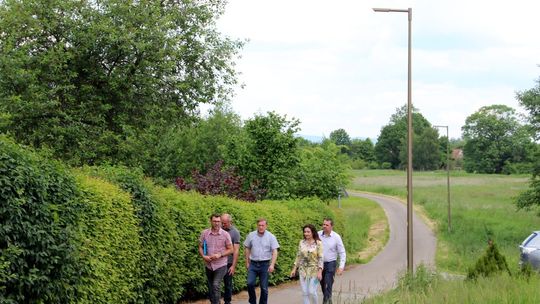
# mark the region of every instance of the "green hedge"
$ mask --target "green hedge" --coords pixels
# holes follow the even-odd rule
[[[129,195],[111,183],[81,174],[77,174],[77,182],[81,192],[80,199],[82,204],[81,213],[81,219],[78,229],[77,241],[78,255],[83,272],[81,272],[82,281],[78,288],[77,303],[134,303],[138,297],[137,291],[141,283],[140,274],[141,246],[138,235],[139,228],[137,220],[134,216],[134,209]]]
[[[73,300],[76,294],[76,288],[80,281],[77,252],[73,245],[78,219],[78,191],[74,180],[66,169],[56,162],[49,161],[1,136],[0,137],[0,303],[32,303],[36,302],[65,303]]]
[[[169,208],[164,200],[157,199],[151,192],[155,187],[150,181],[145,180],[141,171],[123,167],[102,166],[102,167],[85,168],[84,172],[89,175],[102,177],[116,184],[125,191],[131,194],[133,207],[140,226],[139,233],[139,238],[142,248],[141,258],[139,262],[140,274],[140,283],[138,290],[138,301],[144,303],[176,303],[184,291],[184,284],[189,278],[185,275],[182,253],[187,245],[182,242],[175,231],[177,225],[169,214]]]
[[[324,202],[317,200],[287,201],[264,201],[257,203],[250,203],[239,201],[224,197],[207,197],[194,193],[179,192],[172,188],[160,188],[154,187],[154,196],[158,199],[165,201],[169,204],[173,221],[177,223],[176,233],[187,247],[182,255],[185,268],[181,270],[189,279],[184,286],[186,291],[183,297],[188,298],[199,297],[205,294],[207,290],[203,261],[198,254],[198,238],[201,231],[210,226],[209,219],[210,215],[215,212],[232,214],[234,224],[240,232],[243,242],[247,234],[256,229],[256,220],[262,216],[268,220],[268,230],[275,234],[280,244],[279,256],[274,274],[270,278],[270,284],[276,284],[288,280],[297,249],[298,242],[302,237],[302,226],[307,223],[320,224],[325,216],[335,216]],[[246,274],[243,246],[241,246],[240,256],[234,280],[234,289],[237,291],[246,288]]]
[[[324,202],[316,200],[244,202],[222,197],[211,197],[158,186],[143,177],[139,171],[126,168],[105,167],[70,170],[4,138],[0,137],[0,269],[0,303],[176,303],[182,299],[204,297],[207,291],[203,263],[197,252],[198,237],[201,231],[209,226],[209,215],[215,212],[230,213],[244,240],[247,233],[256,229],[256,220],[261,217],[268,219],[268,230],[275,234],[281,246],[275,273],[270,278],[271,285],[287,280],[295,255],[298,242],[302,237],[302,226],[307,223],[319,225],[325,216],[336,217]],[[246,287],[245,261],[242,248],[234,282],[235,291]]]

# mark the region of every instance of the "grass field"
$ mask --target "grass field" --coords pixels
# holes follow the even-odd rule
[[[474,281],[461,279],[453,280],[442,279],[439,275],[425,270],[417,271],[414,276],[404,275],[396,289],[361,302],[364,303],[540,303],[540,294],[538,290],[540,276],[534,274],[528,278],[521,275],[518,268],[519,251],[518,246],[531,231],[540,229],[540,218],[534,212],[518,211],[514,204],[516,195],[527,188],[528,176],[516,176],[469,174],[462,172],[451,172],[451,212],[452,230],[448,232],[446,171],[438,172],[414,172],[413,177],[413,200],[415,207],[420,209],[437,224],[435,228],[438,241],[436,261],[438,273],[445,272],[464,274],[484,252],[489,238],[493,239],[508,262],[512,275],[503,274]],[[350,189],[380,193],[406,198],[406,173],[402,171],[380,170],[354,170],[354,177]]]
[[[381,304],[392,303],[415,304],[428,304],[439,303],[452,304],[475,303],[506,304],[533,304],[540,303],[540,294],[537,289],[540,284],[540,276],[534,275],[529,278],[515,275],[511,277],[505,274],[486,278],[481,278],[476,281],[452,280],[448,281],[432,275],[423,273],[412,280],[402,279],[398,288],[384,294],[379,295],[361,302],[364,304]]]
[[[413,201],[415,205],[423,208],[429,217],[436,222],[438,243],[436,262],[439,270],[457,273],[465,273],[474,263],[486,248],[488,238],[493,238],[501,251],[506,257],[511,270],[517,270],[519,253],[518,248],[519,243],[534,230],[540,229],[540,218],[532,212],[518,211],[513,203],[516,196],[527,187],[528,176],[471,174],[460,172],[451,172],[450,182],[452,231],[448,233],[447,216],[447,197],[446,174],[445,170],[435,172],[413,172]],[[367,191],[386,194],[406,198],[406,175],[405,171],[381,170],[355,170],[353,181],[349,188],[356,190]]]

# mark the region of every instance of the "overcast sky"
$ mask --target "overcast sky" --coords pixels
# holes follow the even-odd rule
[[[332,131],[343,127],[351,137],[368,137],[375,139],[396,109],[407,103],[407,13],[374,13],[371,7],[385,7],[401,9],[412,8],[412,103],[433,125],[448,125],[451,138],[459,137],[466,118],[484,105],[505,104],[521,111],[514,93],[533,87],[540,74],[540,0],[487,1],[463,0],[374,1],[356,0],[230,0],[225,12],[218,22],[218,29],[229,37],[250,40],[241,52],[237,65],[244,88],[237,88],[231,107],[244,119],[270,111],[300,119],[301,135],[328,136]]]

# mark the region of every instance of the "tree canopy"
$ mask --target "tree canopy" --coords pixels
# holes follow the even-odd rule
[[[531,180],[529,189],[520,194],[517,200],[517,207],[529,209],[540,204],[540,145],[536,142],[533,157],[534,161]],[[530,122],[536,139],[540,139],[540,77],[537,81],[536,86],[528,90],[518,93],[517,95],[521,105],[529,112],[528,121]],[[540,216],[540,211],[538,213]]]
[[[331,132],[329,136],[329,139],[337,145],[351,146],[351,141],[350,137],[346,131],[344,129],[340,128]]]
[[[395,113],[391,116],[389,124],[385,125],[382,129],[375,146],[375,155],[379,163],[389,163],[391,168],[396,169],[406,165],[406,154],[407,132],[408,125],[407,122],[407,105],[405,105],[400,108],[397,108]],[[417,149],[423,149],[423,146],[417,146],[418,141],[414,138],[421,136],[426,128],[431,129],[431,124],[417,109],[413,108],[412,118],[413,118],[413,157],[417,153],[425,153]],[[413,158],[413,166],[417,168],[415,159]],[[405,155],[405,159],[403,159],[403,155]]]
[[[104,161],[127,162],[141,149],[156,144],[156,135],[193,116],[199,104],[216,102],[228,98],[236,81],[236,73],[233,68],[236,55],[242,43],[222,36],[216,29],[215,20],[223,12],[224,1],[199,0],[195,1],[129,1],[113,0],[99,1],[77,0],[25,1],[7,0],[0,3],[0,131],[7,132],[21,143],[50,148],[56,156],[73,164],[96,163]]]
[[[466,142],[464,148],[464,169],[469,172],[492,173],[502,173],[506,166],[512,163],[527,162],[530,155],[530,149],[532,149],[531,135],[523,125],[519,121],[516,113],[514,109],[505,105],[493,105],[481,107],[478,111],[467,117],[465,124],[462,128],[464,138]]]

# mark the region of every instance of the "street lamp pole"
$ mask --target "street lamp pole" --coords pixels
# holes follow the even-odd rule
[[[449,137],[448,126],[438,125],[434,125],[434,127],[442,128],[446,128],[447,144],[446,146],[447,150],[446,156],[447,156],[446,166],[447,176],[447,198],[448,218],[448,232],[452,231],[451,230],[451,216],[450,195],[450,178],[449,163],[450,159],[449,154]]]
[[[407,268],[409,273],[413,273],[413,222],[412,215],[413,211],[412,204],[412,177],[413,167],[412,144],[413,140],[412,117],[411,84],[412,84],[411,67],[411,32],[412,8],[404,9],[374,8],[372,9],[376,12],[400,12],[408,14],[408,91],[407,106],[408,128],[407,153],[408,157],[407,166]]]

